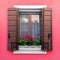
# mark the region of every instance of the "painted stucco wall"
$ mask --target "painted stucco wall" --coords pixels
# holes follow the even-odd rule
[[[0,60],[60,60],[60,0],[1,0],[0,3]],[[7,33],[8,29],[8,20],[7,16],[8,12],[7,14],[7,9],[14,6],[15,5],[25,5],[23,4],[27,5],[31,5],[29,4],[36,5],[41,5],[39,4],[43,5],[41,4],[47,5],[47,6],[52,8],[53,11],[52,16],[52,30],[53,36],[52,34],[53,38],[52,36],[53,44],[53,49],[50,53],[49,51],[46,55],[31,55],[33,54],[27,55],[15,55],[10,51],[7,50],[7,40],[8,34],[7,36],[8,31]]]

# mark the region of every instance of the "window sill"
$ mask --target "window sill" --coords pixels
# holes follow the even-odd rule
[[[47,52],[46,51],[42,51],[41,48],[41,46],[35,46],[37,47],[33,46],[19,46],[19,50],[13,51],[14,54],[47,54]]]
[[[23,51],[17,50],[12,52],[15,54],[47,54],[47,52],[45,51]]]

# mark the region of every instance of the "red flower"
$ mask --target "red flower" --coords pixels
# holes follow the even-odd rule
[[[32,38],[33,43],[34,42],[34,38]]]
[[[31,36],[27,35],[26,34],[25,39],[31,39],[34,43],[34,38]]]
[[[24,39],[23,35],[21,34],[20,33],[20,38],[23,39]]]

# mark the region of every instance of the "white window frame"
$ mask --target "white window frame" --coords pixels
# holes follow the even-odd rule
[[[26,48],[23,46],[20,47],[19,45],[18,50],[12,52],[15,54],[47,54],[47,52],[46,51],[42,51],[41,48],[41,46],[38,46],[34,48],[31,48],[34,46],[28,47],[30,48]],[[24,12],[29,11],[34,12],[39,12],[41,8],[46,8],[48,6],[44,5],[14,5],[14,8],[17,8],[21,10],[19,11],[24,11]],[[27,10],[25,10],[25,9],[26,9]],[[35,11],[33,11],[33,10],[34,10]],[[27,46],[26,45],[26,47],[27,47]],[[37,48],[38,47],[40,48]]]

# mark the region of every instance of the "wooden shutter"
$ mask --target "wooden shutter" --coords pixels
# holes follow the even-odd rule
[[[47,51],[52,50],[52,9],[50,8],[44,8],[46,9],[42,9],[42,50],[46,50]]]
[[[8,49],[11,50],[17,50],[18,49],[17,42],[17,27],[18,15],[18,10],[14,8],[8,8]]]

